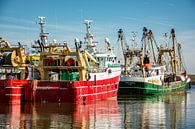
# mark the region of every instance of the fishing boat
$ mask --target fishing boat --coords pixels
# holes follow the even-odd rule
[[[181,53],[181,45],[174,42],[176,41],[174,28],[172,29],[171,34],[172,43],[170,47],[158,47],[151,30],[148,31],[146,27],[144,27],[143,31],[142,44],[142,48],[130,48],[125,41],[125,38],[123,30],[121,28],[118,32],[119,39],[118,39],[121,43],[122,48],[124,57],[124,62],[123,69],[120,81],[119,90],[119,95],[122,94],[153,94],[151,95],[160,94],[184,93],[188,88],[189,83],[190,79],[187,75],[186,70],[184,67],[180,53]],[[170,58],[165,58],[165,54],[169,57]],[[176,49],[176,45],[177,47],[179,49]]]
[[[64,44],[54,43],[56,44],[45,44],[46,37],[43,31],[41,33],[41,38],[38,42],[39,47],[40,51],[39,65],[32,65],[30,61],[25,65],[30,67],[24,71],[28,76],[28,78],[12,79],[1,80],[2,83],[1,98],[3,102],[4,98],[7,94],[4,93],[5,89],[12,89],[12,93],[8,94],[11,96],[20,96],[17,101],[26,102],[65,102],[86,103],[90,101],[106,99],[112,98],[116,98],[118,93],[118,88],[121,71],[121,69],[116,57],[110,48],[105,52],[100,52],[95,45],[98,43],[93,41],[93,36],[90,32],[91,25],[91,21],[87,20],[85,23],[87,32],[83,42],[75,38],[75,49],[71,49],[65,41]],[[40,17],[41,24],[44,24],[44,17]],[[9,80],[9,88],[4,84]],[[18,88],[19,92],[15,93],[16,87],[21,87]],[[7,99],[7,101],[12,101],[12,97],[11,99]],[[108,40],[106,40],[106,44],[109,44]],[[16,86],[17,82],[18,86]]]
[[[51,44],[47,45],[48,49],[44,48],[44,43],[41,43],[43,48],[40,54],[40,64],[38,69],[40,73],[40,80],[33,81],[33,86],[29,86],[27,91],[31,91],[31,96],[28,92],[26,97],[27,101],[41,101],[64,102],[75,102],[84,103],[93,100],[100,100],[110,98],[117,97],[119,81],[121,72],[121,68],[117,61],[116,55],[110,50],[106,52],[102,52],[98,51],[96,45],[98,43],[93,41],[93,36],[90,31],[91,25],[91,21],[86,19],[85,23],[87,32],[83,42],[75,38],[75,50],[72,50],[66,42],[62,45],[58,44]]]

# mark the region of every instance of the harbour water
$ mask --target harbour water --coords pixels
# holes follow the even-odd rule
[[[39,129],[52,128],[75,129],[125,129],[148,128],[185,129],[191,129],[195,128],[195,86],[192,86],[191,90],[186,93],[188,94],[179,95],[151,96],[143,97],[145,96],[119,96],[117,100],[111,100],[97,101],[89,104],[83,105],[79,105],[64,103],[40,103],[32,104],[34,103],[16,104],[0,104],[0,128],[16,129],[35,128]]]

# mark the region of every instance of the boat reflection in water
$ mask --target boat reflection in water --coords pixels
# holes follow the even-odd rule
[[[172,129],[179,128],[185,128],[186,111],[187,101],[187,94],[183,94],[177,95],[179,94],[173,94],[175,95],[151,96],[123,96],[119,96],[118,99],[119,104],[121,111],[124,114],[121,114],[121,121],[123,122],[121,126],[126,129],[133,128],[174,128]]]
[[[179,94],[181,95],[173,94],[175,95],[157,96],[127,96],[123,97],[119,96],[118,100],[109,100],[97,101],[84,105],[73,104],[67,103],[42,103],[10,104],[1,104],[0,111],[0,128],[37,128],[41,129],[46,128],[58,128],[73,129],[77,128],[88,129],[118,129],[122,128],[126,129],[141,128],[187,128],[188,117],[190,116],[188,109],[188,105],[189,97],[185,94]]]
[[[113,100],[106,100],[93,102],[89,104],[85,105],[79,105],[67,103],[37,103],[35,104],[29,103],[21,105],[22,104],[5,104],[1,105],[0,112],[0,128],[40,128],[38,129],[47,128],[64,128],[68,129],[75,128],[82,128],[86,129],[91,128],[120,128],[121,123],[120,120],[118,104],[117,100]]]

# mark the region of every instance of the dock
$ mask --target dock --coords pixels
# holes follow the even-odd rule
[[[189,74],[191,75],[187,75],[191,78],[191,84],[194,85],[195,85],[195,75],[193,74]]]

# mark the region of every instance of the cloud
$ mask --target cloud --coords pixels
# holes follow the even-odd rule
[[[2,16],[1,19],[1,21],[5,21],[7,23],[3,24],[0,24],[1,29],[2,28],[9,29],[13,29],[28,30],[36,30],[40,28],[37,25],[37,29],[35,27],[37,21],[35,20],[37,19],[33,20],[29,20],[17,18],[16,17]],[[69,26],[61,24],[48,24],[48,22],[45,26],[46,30],[48,28],[50,30],[59,30],[69,32],[78,32],[78,31],[80,27],[76,25],[69,25]]]
[[[166,26],[170,27],[174,26],[171,24],[167,22],[169,21],[164,22],[166,21],[162,22],[162,19],[160,23],[158,20],[148,18],[150,19],[148,20],[144,19],[144,20],[140,18],[139,20],[139,18],[129,17],[121,17],[124,19],[128,20],[137,21],[145,24],[149,23],[150,24],[154,24]],[[169,20],[167,18],[164,19]]]
[[[132,17],[128,17],[122,16],[121,19],[129,20],[134,21],[143,22],[143,19],[140,19]]]
[[[0,28],[3,29],[11,29],[24,30],[38,30],[32,27],[28,27],[23,25],[18,25],[4,24],[0,24]]]
[[[49,28],[49,31],[51,29],[52,31],[52,29],[65,31],[66,32],[80,32],[79,29],[80,27],[79,26],[71,25],[70,26],[64,25],[60,24],[62,25],[56,24],[57,25],[53,24],[48,24],[47,23],[46,28]]]
[[[7,37],[8,39],[6,40],[9,40],[14,43],[19,41],[27,43],[27,44],[39,38],[38,36],[40,31],[39,30],[39,25],[36,25],[36,22],[24,19],[20,19],[15,17],[2,16],[0,22],[0,36]],[[70,40],[70,37],[73,37],[68,35],[73,35],[73,33],[77,33],[80,32],[76,25],[69,25],[69,26],[60,24],[62,25],[56,24],[58,25],[50,24],[46,24],[45,27],[46,33],[47,31],[52,35],[49,35],[49,40],[52,39],[57,39],[56,37],[60,38],[59,41]],[[64,39],[64,38],[68,38],[69,39]]]
[[[17,23],[28,24],[35,24],[36,22],[36,20],[31,20],[23,19],[16,17],[4,16],[0,16],[1,20],[4,21],[13,23]]]
[[[159,22],[155,21],[157,22],[150,22],[152,23],[165,26],[172,27],[174,26],[171,24],[170,24],[163,22]]]
[[[8,23],[6,24],[1,24],[0,23],[1,27],[11,29],[34,29],[34,27],[33,26],[31,27],[24,27],[29,25],[27,24],[31,24],[34,25],[35,26],[37,21],[36,20],[32,21],[24,19],[21,19],[14,17],[3,16],[2,18],[1,16],[1,20],[3,20],[7,22],[9,22],[9,25]],[[46,28],[54,29],[63,30],[70,31],[74,31],[74,32],[77,30],[72,28],[74,27],[62,25],[57,24],[59,25],[55,24],[57,25],[51,24],[46,24]],[[14,24],[18,24],[16,25],[12,25]],[[18,25],[19,24],[23,24],[22,25]],[[11,25],[10,23],[11,21]],[[37,27],[38,29],[38,26]]]
[[[0,29],[1,27],[0,33],[2,30],[2,33],[5,32],[7,32],[9,28],[9,32],[11,30],[16,31],[16,33],[17,35],[17,31],[25,30],[32,31],[37,31],[39,30],[39,26],[37,25],[36,24],[37,19],[32,20],[22,19],[17,17],[5,16],[0,16]],[[60,35],[61,34],[66,34],[85,35],[85,26],[79,22],[78,24],[72,23],[68,23],[68,25],[62,24],[55,24],[47,23],[46,22],[45,27],[46,33],[48,29],[49,30],[48,32],[52,34]],[[100,27],[100,24],[99,27],[95,26],[92,26],[92,33],[94,29],[95,31],[100,33],[101,30],[103,34],[104,30],[105,31],[104,27]]]

